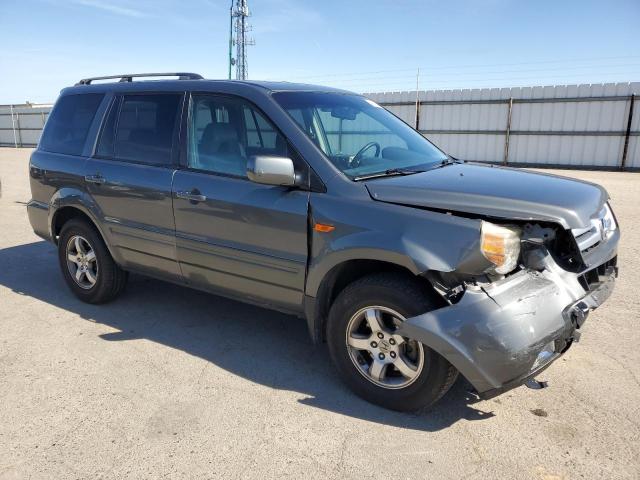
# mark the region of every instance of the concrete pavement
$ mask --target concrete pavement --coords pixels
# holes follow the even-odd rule
[[[33,235],[24,206],[30,197],[27,172],[29,150],[0,149],[0,379],[0,479],[27,478],[302,478],[335,479],[490,478],[511,479],[640,478],[640,295],[640,174],[604,172],[556,172],[600,182],[608,189],[624,231],[619,260],[621,277],[610,301],[587,320],[580,343],[541,376],[551,387],[541,392],[520,388],[490,401],[476,401],[461,380],[428,415],[416,416],[386,411],[354,397],[335,376],[325,347],[311,346],[303,320],[134,275],[123,296],[111,304],[96,306],[81,303],[66,289],[58,269],[54,246]]]

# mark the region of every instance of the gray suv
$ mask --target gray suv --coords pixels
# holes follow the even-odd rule
[[[326,342],[338,374],[360,397],[391,409],[416,411],[440,400],[461,373],[482,398],[490,398],[519,385],[542,386],[533,379],[576,342],[587,315],[610,295],[617,273],[616,254],[620,233],[605,190],[596,185],[555,176],[460,161],[442,152],[412,128],[369,99],[346,91],[308,85],[246,81],[210,81],[192,73],[128,75],[87,79],[62,91],[30,162],[32,199],[27,208],[34,232],[57,245],[60,268],[70,290],[84,302],[101,303],[114,299],[124,288],[130,271],[295,314],[306,320],[313,342]],[[179,77],[144,81],[136,78],[156,75]]]

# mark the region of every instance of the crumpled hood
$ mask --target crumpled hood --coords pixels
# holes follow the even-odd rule
[[[595,218],[608,198],[606,190],[598,185],[552,175],[480,164],[457,163],[418,174],[373,179],[366,182],[366,186],[373,199],[379,201],[515,220],[533,220],[555,222],[566,228],[579,228],[589,225],[591,218]]]

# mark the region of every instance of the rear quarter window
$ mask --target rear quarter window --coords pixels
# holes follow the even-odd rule
[[[88,132],[104,94],[79,94],[77,95],[67,95],[60,98],[56,104],[48,120],[39,145],[40,149],[50,152],[72,155],[81,155],[86,141]]]

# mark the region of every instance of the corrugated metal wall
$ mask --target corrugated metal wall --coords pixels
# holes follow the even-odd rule
[[[51,105],[21,104],[23,105],[0,105],[0,146],[32,147],[37,145],[44,125],[52,107]]]
[[[512,99],[507,163],[515,165],[553,165],[558,166],[616,168],[621,166],[632,94],[640,91],[640,83],[629,83],[510,88],[400,92],[370,93],[365,95],[383,105],[412,126],[416,125],[416,97],[420,100],[418,129],[428,138],[453,156],[463,159],[502,163],[505,158],[510,99]],[[625,163],[626,168],[640,169],[640,107],[636,101]]]
[[[463,159],[500,163],[504,162],[507,139],[507,126],[509,126],[507,163],[514,165],[547,165],[581,167],[620,168],[622,159],[632,94],[640,92],[640,82],[632,83],[574,85],[535,87],[371,93],[365,95],[383,105],[411,125],[416,127],[416,99],[419,99],[418,129],[428,138],[453,156]],[[43,126],[51,109],[51,105],[2,105],[0,109],[0,146],[36,146]],[[636,102],[628,141],[625,168],[640,169],[640,102]],[[336,126],[329,136],[330,141],[356,142],[357,138],[337,134],[340,127],[336,118]],[[508,123],[511,101],[511,123]]]

